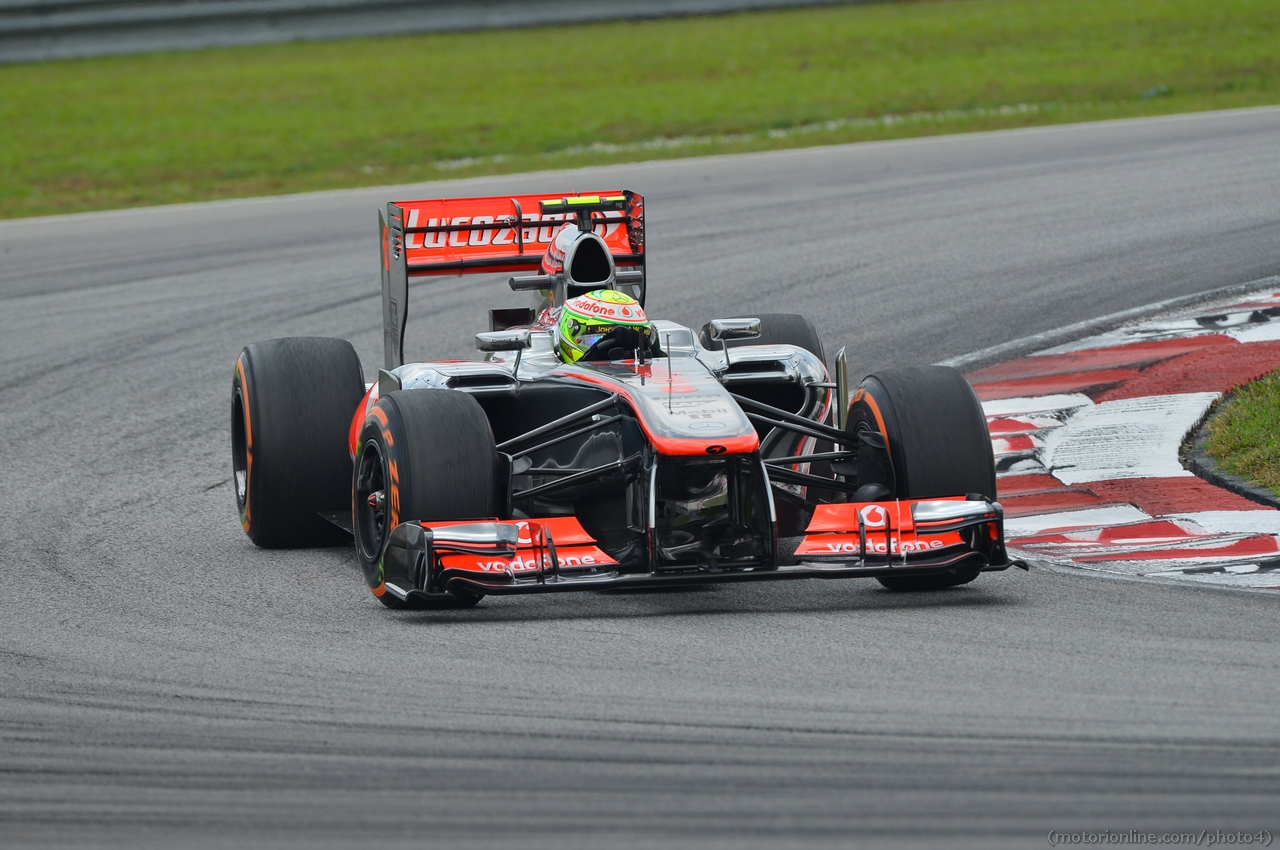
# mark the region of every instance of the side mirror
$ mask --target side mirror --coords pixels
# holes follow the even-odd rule
[[[515,276],[510,278],[509,285],[513,291],[530,291],[554,288],[557,278],[553,275],[544,275]]]
[[[757,339],[761,334],[761,320],[757,318],[736,318],[734,319],[717,319],[710,322],[710,336],[712,340],[723,342],[733,340]]]
[[[526,328],[485,332],[476,334],[476,348],[481,352],[522,351],[530,346],[530,331]]]

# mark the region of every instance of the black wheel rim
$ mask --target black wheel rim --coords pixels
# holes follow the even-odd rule
[[[368,440],[362,448],[356,473],[354,492],[354,519],[356,543],[365,562],[374,562],[380,558],[388,530],[388,507],[386,498],[384,461],[379,444],[374,440]]]
[[[238,508],[243,512],[248,490],[248,437],[244,412],[243,390],[237,385],[233,398],[232,429],[233,479]]]

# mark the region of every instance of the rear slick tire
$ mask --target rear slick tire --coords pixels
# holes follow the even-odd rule
[[[416,389],[389,393],[379,398],[367,416],[360,433],[350,491],[357,556],[369,588],[385,606],[395,608],[453,608],[474,606],[484,595],[479,593],[456,593],[429,602],[400,600],[385,589],[384,557],[391,531],[402,522],[414,520],[428,522],[493,518],[495,514],[497,454],[490,424],[478,401],[463,392],[440,389]]]
[[[276,339],[247,345],[234,364],[231,427],[235,496],[243,528],[255,545],[266,548],[296,548],[349,544],[350,536],[318,513],[349,511],[351,462],[348,445],[349,427],[365,390],[360,360],[349,342],[339,339],[309,337]]]
[[[996,496],[996,481],[993,451],[985,416],[974,391],[959,371],[948,367],[926,366],[881,371],[865,378],[852,399],[846,429],[852,433],[862,430],[880,433],[887,444],[893,472],[882,481],[858,483],[882,483],[899,499],[922,499],[975,495],[992,501]],[[883,587],[897,591],[937,590],[968,583],[979,575],[975,569],[924,576],[896,576],[878,578]]]

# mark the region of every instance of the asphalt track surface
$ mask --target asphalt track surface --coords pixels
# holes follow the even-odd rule
[[[503,847],[1045,846],[1049,830],[1182,831],[1280,828],[1280,649],[1276,597],[1034,569],[987,575],[968,587],[924,595],[893,595],[870,581],[796,582],[668,593],[586,594],[487,600],[473,612],[393,613],[372,599],[348,550],[256,551],[238,527],[230,487],[228,404],[233,359],[249,340],[314,333],[351,338],[372,375],[380,348],[374,207],[392,197],[628,187],[647,194],[652,315],[694,322],[751,311],[799,311],[814,317],[830,349],[848,343],[856,370],[930,362],[1099,315],[1280,272],[1280,109],[1179,117],[16,222],[0,223],[0,565],[0,846],[490,846]],[[413,288],[409,353],[465,356],[489,306],[522,303],[497,282],[447,278]]]

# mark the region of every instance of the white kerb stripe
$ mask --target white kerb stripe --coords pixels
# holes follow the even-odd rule
[[[1068,484],[1096,481],[1153,477],[1176,477],[1191,476],[1178,459],[1179,446],[1188,433],[1200,420],[1219,394],[1207,392],[1143,397],[1104,402],[1079,411],[1063,427],[1046,433],[1042,462],[1058,479]]]
[[[1094,402],[1083,394],[1058,394],[1036,397],[1024,397],[1000,399],[983,402],[982,406],[986,417],[998,417],[1043,412],[1066,410],[1092,406]]]
[[[1261,324],[1255,324],[1230,330],[1227,334],[1242,343],[1249,343],[1280,340],[1280,320],[1274,320]]]
[[[1107,527],[1145,521],[1152,519],[1150,515],[1131,505],[1124,504],[1079,510],[1004,519],[1005,538],[1027,537],[1052,529]]]
[[[1280,535],[1280,511],[1267,509],[1235,511],[1215,510],[1199,512],[1180,512],[1170,516],[1191,521],[1208,533],[1239,533]]]

